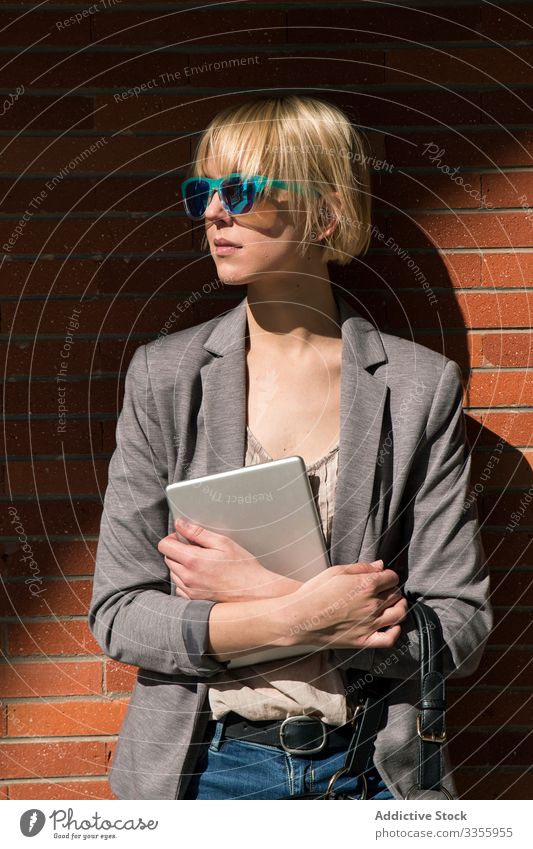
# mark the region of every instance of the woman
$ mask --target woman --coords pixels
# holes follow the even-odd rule
[[[89,622],[93,633],[108,656],[140,667],[110,772],[111,787],[120,798],[271,799],[324,791],[330,777],[342,765],[351,733],[348,675],[393,677],[385,723],[376,736],[374,758],[367,773],[369,798],[404,798],[416,779],[417,633],[400,587],[417,593],[439,613],[446,642],[445,672],[465,676],[476,669],[492,624],[486,572],[474,505],[465,505],[469,484],[469,459],[465,440],[460,369],[455,362],[420,345],[378,331],[332,288],[326,263],[346,264],[366,250],[370,235],[370,191],[364,139],[339,109],[311,97],[256,99],[218,114],[202,136],[183,195],[186,213],[201,223],[220,279],[227,286],[246,285],[246,298],[225,315],[138,348],[130,364],[104,504]],[[274,575],[228,538],[193,525],[171,524],[165,497],[165,484],[295,454],[304,457],[333,566],[306,584]],[[261,645],[291,645],[311,642],[324,650],[285,661],[227,670],[228,659]],[[288,751],[280,726],[302,716],[323,734],[320,751]],[[357,800],[363,791],[357,780],[344,775],[335,786]],[[453,797],[457,792],[445,747],[443,785]]]

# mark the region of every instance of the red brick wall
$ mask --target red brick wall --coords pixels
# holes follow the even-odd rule
[[[199,260],[200,237],[180,212],[175,191],[196,137],[216,110],[261,90],[293,90],[330,98],[368,130],[374,150],[375,231],[369,256],[343,269],[331,269],[332,278],[353,290],[381,327],[415,339],[458,360],[464,369],[469,432],[474,459],[472,483],[483,524],[483,538],[490,563],[497,623],[478,673],[449,685],[452,746],[461,792],[468,798],[532,798],[531,745],[531,579],[533,383],[531,379],[532,241],[532,21],[525,22],[529,5],[500,1],[500,10],[488,3],[412,3],[412,10],[371,3],[274,2],[230,4],[192,12],[186,3],[117,3],[67,24],[73,3],[31,9],[32,3],[4,4],[0,41],[3,63],[1,245],[13,239],[2,266],[1,342],[8,379],[4,386],[5,432],[2,509],[1,693],[0,795],[9,798],[113,798],[105,778],[136,670],[104,658],[85,624],[101,508],[125,370],[135,348],[157,335],[178,301],[216,277],[211,259]],[[184,311],[176,330],[216,315],[235,302],[215,290]],[[247,67],[186,75],[185,68],[230,57],[257,57]],[[71,315],[78,316],[64,382],[56,382]],[[58,387],[64,387],[68,417],[65,433],[58,433]],[[144,84],[141,95],[117,99],[112,96]],[[61,172],[63,176],[51,190],[46,183]]]

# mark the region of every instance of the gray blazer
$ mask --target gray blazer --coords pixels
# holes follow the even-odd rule
[[[209,715],[208,693],[209,677],[228,666],[207,655],[208,619],[213,601],[177,597],[162,555],[156,549],[161,538],[174,531],[165,496],[167,483],[244,466],[246,409],[246,297],[227,313],[137,348],[127,371],[123,406],[116,430],[117,447],[110,461],[89,616],[89,627],[106,656],[140,668],[121,729],[110,773],[110,788],[121,799],[181,799],[193,771]],[[445,669],[452,676],[468,676],[477,668],[493,622],[488,597],[489,581],[480,537],[475,500],[468,499],[470,460],[465,434],[460,367],[456,362],[417,343],[378,331],[334,289],[342,324],[341,419],[338,477],[331,543],[331,561],[334,565],[383,558],[385,565],[397,569],[404,588],[418,594],[439,613],[446,642]],[[402,799],[416,779],[417,750],[418,634],[411,614],[402,623],[402,636],[392,649],[337,649],[334,656],[340,668],[355,667],[364,676],[381,675],[393,678],[385,723],[376,737],[374,762],[396,798]],[[445,787],[458,798],[447,748],[444,748]]]

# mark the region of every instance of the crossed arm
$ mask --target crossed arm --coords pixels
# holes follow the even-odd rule
[[[398,577],[391,569],[384,569],[382,561],[334,566],[304,583],[280,576],[266,569],[247,551],[228,537],[189,522],[178,522],[175,529],[190,542],[181,542],[173,533],[160,541],[158,548],[164,556],[179,596],[191,599],[211,599],[217,602],[209,615],[209,652],[221,661],[238,656],[260,647],[311,644],[355,647],[372,646],[391,646],[400,634],[399,622],[406,616],[407,605],[397,585]],[[377,630],[387,627],[386,633]]]
[[[298,619],[318,594],[306,593],[268,577],[270,596],[222,603],[211,598],[181,596],[158,546],[168,535],[168,510],[164,488],[168,481],[168,448],[152,391],[146,358],[146,346],[141,346],[134,354],[127,373],[124,400],[117,427],[117,447],[111,459],[98,545],[88,625],[105,653],[116,660],[171,675],[210,676],[227,668],[227,657],[247,651],[240,642],[243,631],[235,604],[253,625],[252,645],[296,638]],[[467,675],[476,667],[492,623],[487,597],[487,581],[475,513],[461,511],[468,492],[469,464],[465,444],[458,367],[451,360],[441,379],[428,422],[426,443],[421,452],[406,503],[405,526],[409,542],[409,588],[420,593],[439,612],[449,650],[449,669]],[[341,665],[372,670],[393,650],[402,651],[400,662],[378,673],[400,676],[415,669],[419,658],[410,615],[397,619],[388,632],[376,632],[366,647],[340,652]],[[349,592],[361,575],[331,572],[349,567],[332,566],[326,579],[339,594]],[[324,620],[325,636],[332,646],[338,623]],[[276,613],[280,609],[289,615],[289,634],[281,628]],[[378,583],[369,596],[393,591],[394,583]],[[262,622],[267,630],[261,635],[257,622]],[[378,617],[375,602],[370,616]],[[381,606],[393,608],[390,600]],[[299,605],[293,606],[299,592]]]

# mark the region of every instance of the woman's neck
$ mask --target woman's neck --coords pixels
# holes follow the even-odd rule
[[[333,293],[330,279],[307,279],[305,287],[295,284],[281,287],[271,286],[266,281],[259,284],[249,284],[247,292],[247,309],[248,331],[247,347],[274,348],[280,352],[289,344],[294,356],[294,346],[301,343],[303,349],[308,349],[310,341],[315,337],[326,337],[337,338],[341,336],[339,311]]]

